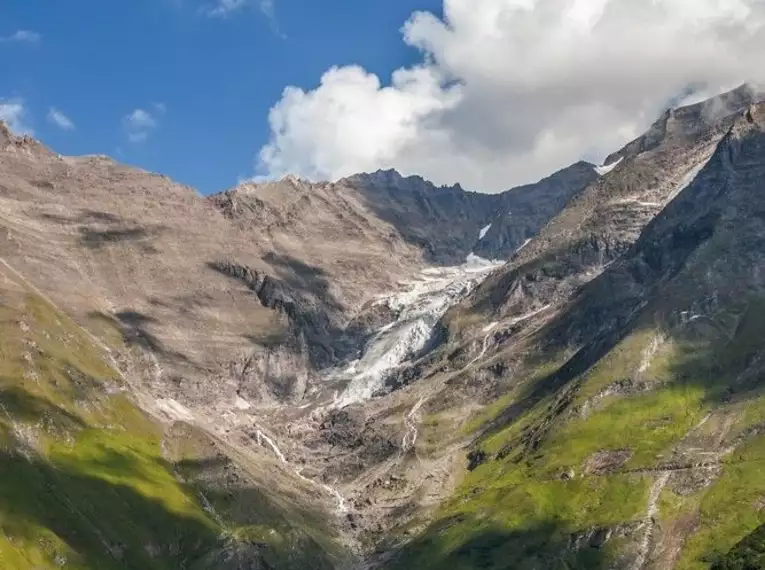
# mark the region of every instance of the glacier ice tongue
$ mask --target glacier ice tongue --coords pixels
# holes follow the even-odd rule
[[[345,389],[336,399],[333,406],[343,407],[371,398],[375,392],[382,388],[387,375],[425,347],[440,319],[448,309],[463,299],[488,276],[490,272],[505,262],[483,259],[471,253],[464,265],[450,267],[432,267],[426,269],[414,280],[403,283],[404,290],[379,298],[377,303],[384,303],[397,314],[396,320],[381,328],[366,346],[360,359],[350,364],[342,374],[349,379]]]

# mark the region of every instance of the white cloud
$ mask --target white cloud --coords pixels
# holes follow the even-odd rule
[[[244,7],[247,3],[247,0],[217,0],[216,4],[204,8],[202,12],[211,17],[217,17],[224,18]]]
[[[38,43],[42,37],[40,33],[28,30],[19,30],[10,35],[0,38],[0,41],[7,42],[30,43]]]
[[[444,20],[425,12],[414,13],[402,29],[405,43],[423,52],[420,65],[395,71],[388,85],[359,67],[333,68],[326,72],[317,88],[309,92],[290,86],[270,112],[271,140],[260,152],[257,174],[273,178],[293,172],[314,179],[334,179],[360,171],[394,167],[406,173],[419,173],[441,184],[460,181],[473,190],[496,191],[539,178],[586,155],[601,158],[644,130],[672,99],[722,91],[748,80],[763,81],[765,70],[760,61],[765,47],[765,5],[759,0],[444,0]]]
[[[23,100],[19,99],[4,100],[0,98],[0,121],[3,121],[14,134],[19,135],[27,134],[33,136],[33,130],[25,123],[26,115],[26,108]]]
[[[129,141],[135,143],[140,143],[147,140],[150,133],[158,127],[158,115],[164,114],[166,110],[165,104],[155,102],[152,106],[154,110],[154,114],[139,107],[123,118],[123,124]]]
[[[75,129],[75,125],[71,119],[58,109],[51,107],[48,113],[48,120],[55,125],[61,129],[69,131]]]
[[[218,18],[226,18],[234,13],[239,11],[251,4],[255,4],[255,0],[216,0],[215,4],[209,4],[202,7],[201,12],[209,17]],[[282,38],[286,38],[285,34],[280,30],[276,14],[275,4],[274,0],[257,0],[257,4],[258,8],[268,21],[274,34]]]
[[[259,9],[268,21],[274,34],[283,39],[286,39],[286,35],[280,28],[278,20],[276,16],[276,12],[274,0],[259,0]]]

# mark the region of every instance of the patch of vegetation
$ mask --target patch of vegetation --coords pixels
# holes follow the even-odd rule
[[[740,542],[729,552],[723,556],[712,566],[712,570],[754,570],[765,568],[765,525],[762,525],[754,531]]]
[[[179,476],[198,492],[218,516],[224,534],[240,544],[254,546],[256,551],[248,553],[250,557],[261,561],[268,568],[332,570],[336,561],[345,560],[346,556],[338,547],[337,539],[321,513],[315,511],[280,485],[276,479],[269,481],[258,481],[231,459],[232,453],[227,453],[224,444],[195,428],[184,424],[176,424],[166,436],[165,446]],[[281,467],[275,465],[270,468],[275,475]]]
[[[305,558],[296,557],[293,536],[305,534],[291,525],[278,507],[259,511],[258,521],[234,518],[233,509],[258,511],[257,488],[231,497],[226,489],[209,488],[216,506],[228,501],[232,507],[219,513],[206,506],[197,486],[179,480],[176,465],[165,458],[163,447],[164,429],[138,409],[126,395],[126,389],[117,372],[108,365],[106,355],[81,328],[42,299],[19,286],[4,290],[0,304],[0,567],[18,570],[51,570],[62,567],[78,570],[197,570],[238,568],[245,562],[251,565],[264,562],[275,568],[305,568]],[[322,545],[300,551],[313,557],[314,568],[331,568]]]
[[[591,368],[556,391],[544,394],[529,408],[517,404],[552,372],[529,374],[525,383],[466,422],[464,430],[475,433],[488,426],[478,444],[489,459],[465,474],[455,497],[442,507],[437,520],[420,538],[403,548],[394,567],[435,569],[566,568],[596,569],[613,567],[620,551],[636,539],[627,532],[620,535],[618,529],[631,528],[646,516],[649,491],[657,476],[648,470],[679,460],[674,451],[682,448],[690,434],[712,452],[744,436],[746,443],[724,459],[717,480],[677,493],[669,486],[662,491],[657,508],[660,527],[670,528],[672,521],[683,520],[688,533],[677,568],[684,570],[761,568],[765,517],[765,437],[750,429],[765,423],[765,400],[762,396],[760,363],[765,305],[754,300],[738,303],[746,308],[713,316],[708,324],[688,324],[687,333],[666,339],[650,326],[643,326],[617,344]],[[588,472],[588,459],[609,452],[620,453],[624,460],[605,472]],[[603,542],[580,539],[594,536],[603,528],[611,529],[611,537]],[[514,406],[522,413],[508,416],[505,411]]]
[[[736,557],[735,553],[731,559],[725,554],[741,540],[765,523],[765,479],[762,475],[765,468],[765,437],[759,437],[752,440],[725,460],[725,465],[721,475],[702,497],[700,504],[700,519],[699,528],[687,542],[677,568],[683,570],[708,568],[710,564],[730,564]],[[744,548],[751,555],[758,542],[754,539]]]

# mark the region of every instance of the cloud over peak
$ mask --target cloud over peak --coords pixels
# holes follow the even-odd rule
[[[32,135],[33,131],[26,123],[26,109],[23,99],[12,99],[8,100],[0,99],[0,121],[3,121],[14,134],[19,135],[27,134]]]
[[[438,183],[462,182],[472,190],[497,191],[544,176],[587,155],[599,159],[642,131],[678,95],[714,94],[749,80],[761,81],[765,72],[758,60],[765,47],[765,6],[757,0],[532,0],[444,0],[444,18],[418,11],[402,27],[404,42],[423,53],[420,64],[396,71],[386,86],[374,75],[356,66],[329,69],[313,91],[290,86],[270,112],[271,140],[259,153],[258,175],[277,178],[292,172],[311,178],[337,178],[357,172],[394,167],[405,173],[419,173]]]

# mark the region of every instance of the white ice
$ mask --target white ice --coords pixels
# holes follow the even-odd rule
[[[426,269],[414,280],[403,283],[403,290],[378,299],[378,303],[385,304],[398,315],[396,320],[381,328],[366,346],[360,359],[350,364],[341,374],[349,379],[346,389],[336,398],[334,406],[342,407],[371,398],[376,391],[382,388],[387,375],[424,347],[430,338],[437,323],[449,308],[467,296],[493,270],[504,262],[486,260],[471,253],[465,264],[460,266]]]
[[[479,235],[479,240],[482,240],[486,235],[493,225],[491,223],[486,226],[480,230]]]

